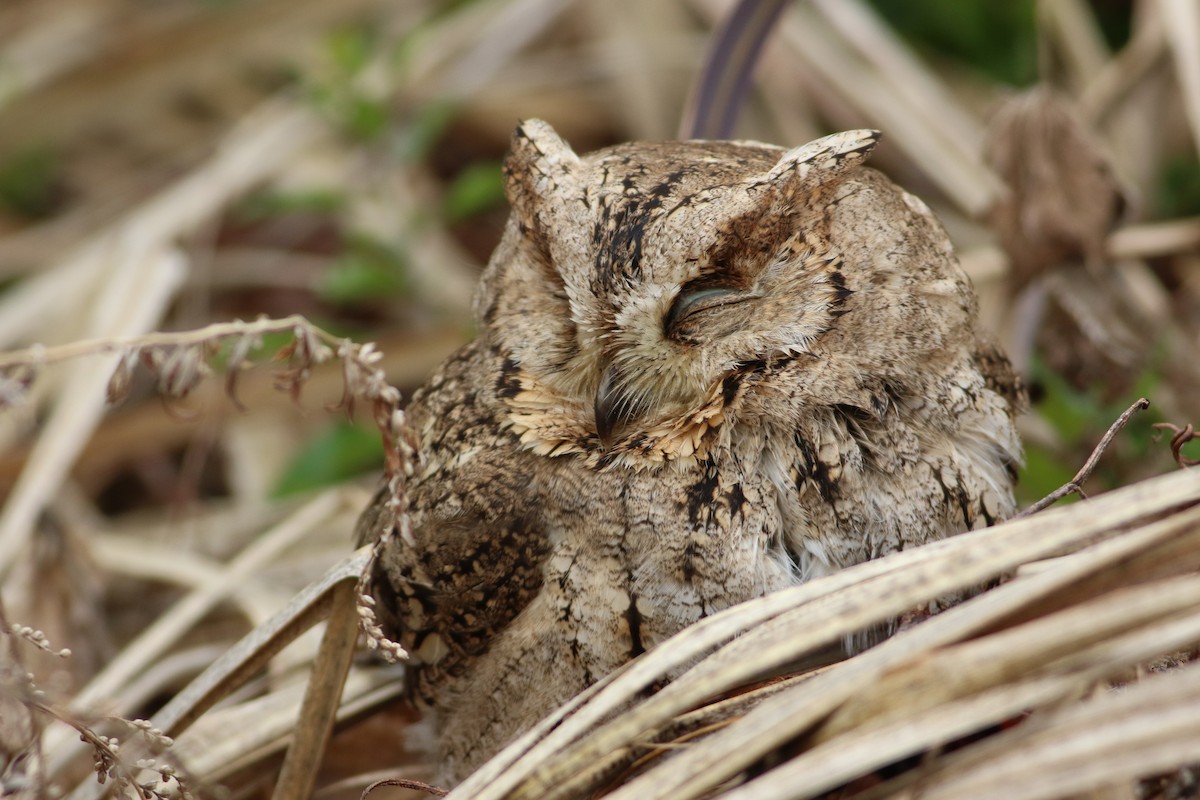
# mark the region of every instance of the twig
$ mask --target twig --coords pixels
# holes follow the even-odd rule
[[[274,356],[284,364],[276,373],[276,387],[298,400],[302,387],[315,366],[336,357],[343,362],[344,391],[341,405],[349,411],[351,399],[367,400],[387,445],[398,435],[393,414],[399,410],[400,392],[389,384],[378,364],[382,356],[372,343],[356,344],[322,330],[297,314],[278,320],[262,318],[256,321],[218,323],[198,330],[174,333],[153,333],[130,337],[107,337],[49,347],[36,346],[11,353],[0,353],[0,401],[14,405],[23,402],[22,391],[28,390],[42,364],[79,357],[117,353],[115,371],[100,378],[107,381],[107,401],[118,402],[130,386],[132,370],[139,364],[156,376],[158,392],[169,401],[185,398],[211,371],[208,363],[223,340],[235,340],[226,367],[226,390],[236,403],[236,377],[244,367],[247,354],[258,347],[264,333],[290,332],[293,340]],[[7,573],[31,534],[35,517],[56,484],[49,479],[69,466],[69,460],[61,456],[54,465],[58,472],[41,471],[32,489],[20,481],[0,517],[0,577]],[[87,388],[103,388],[94,381]],[[78,426],[65,432],[78,434]],[[99,406],[91,410],[98,416]]]
[[[1177,464],[1182,468],[1200,465],[1200,459],[1193,459],[1186,456],[1182,453],[1183,445],[1197,438],[1197,433],[1191,422],[1181,428],[1171,423],[1156,423],[1151,426],[1160,430],[1170,430],[1173,434],[1170,444],[1173,456]]]
[[[1088,499],[1081,486],[1090,478],[1100,458],[1118,433],[1124,428],[1135,413],[1149,408],[1151,402],[1145,398],[1140,398],[1126,409],[1110,427],[1104,436],[1094,449],[1084,464],[1071,480],[1028,508],[1017,514],[1015,518],[1022,518],[1039,512],[1072,493],[1077,494],[1083,499]]]
[[[28,365],[40,365],[88,355],[121,352],[133,348],[177,347],[202,344],[213,340],[236,336],[253,336],[269,333],[290,331],[298,327],[307,328],[331,344],[337,344],[343,340],[315,327],[301,315],[293,315],[279,319],[264,318],[251,322],[237,320],[213,324],[197,330],[177,332],[160,332],[126,338],[106,338],[76,341],[53,347],[34,345],[25,349],[0,353],[0,369]]]
[[[365,787],[359,800],[367,800],[368,796],[376,789],[385,786],[404,788],[423,792],[436,797],[443,797],[449,794],[447,790],[420,781],[398,778],[391,778],[376,781]]]

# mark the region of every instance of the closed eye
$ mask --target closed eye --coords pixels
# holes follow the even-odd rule
[[[685,286],[676,297],[664,319],[664,329],[668,333],[689,316],[718,307],[740,302],[748,298],[740,291],[729,288],[708,286],[710,287],[688,290]]]

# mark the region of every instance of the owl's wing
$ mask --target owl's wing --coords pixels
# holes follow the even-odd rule
[[[430,683],[459,674],[508,626],[541,588],[545,538],[530,519],[521,517],[486,520],[479,517],[461,517],[454,520],[427,520],[414,526],[411,541],[405,541],[394,531],[374,569],[370,582],[379,620],[390,636],[409,650],[418,673],[416,688],[424,694]],[[378,538],[394,522],[386,517],[382,493],[360,520],[358,535],[362,539]]]
[[[407,490],[412,519],[409,535],[401,535],[384,486],[360,519],[356,534],[360,545],[387,537],[370,579],[379,619],[390,636],[408,649],[418,669],[418,689],[444,677],[460,674],[502,632],[541,589],[548,542],[541,525],[538,505],[530,496],[531,455],[521,452],[489,404],[479,376],[487,374],[477,347],[469,346],[447,364],[414,399],[408,415],[421,440],[423,465]]]

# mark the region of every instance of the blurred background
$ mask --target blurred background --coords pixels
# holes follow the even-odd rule
[[[198,329],[217,321],[298,314],[338,336],[377,343],[388,378],[409,395],[443,358],[473,335],[470,295],[507,218],[499,165],[516,121],[540,116],[582,152],[625,140],[676,138],[716,29],[735,5],[729,0],[158,0],[6,0],[0,8],[0,350]],[[1031,387],[1021,501],[1027,505],[1070,479],[1115,417],[1141,395],[1153,402],[1110,447],[1087,489],[1097,492],[1176,468],[1170,444],[1152,424],[1196,422],[1200,384],[1200,6],[1188,0],[1008,0],[807,0],[789,3],[768,37],[732,136],[794,146],[839,128],[876,127],[885,135],[871,163],[930,204],[944,222],[980,295],[984,324],[1006,343]],[[144,716],[237,637],[349,551],[353,518],[366,502],[384,458],[370,415],[326,411],[343,393],[339,362],[314,368],[298,401],[273,389],[271,359],[291,337],[266,334],[230,399],[222,373],[231,346],[214,341],[206,352],[213,376],[196,363],[146,365],[114,394],[108,380],[120,355],[91,356],[36,370],[9,364],[0,374],[0,560],[6,617],[40,629],[73,657],[32,656],[45,688],[60,699],[84,693],[87,708]],[[288,725],[285,712],[247,743],[234,707],[179,748],[206,785],[226,784],[235,797],[259,796]],[[335,739],[325,782],[423,761],[419,743],[393,735],[412,719],[382,675],[362,689],[364,720]],[[312,641],[287,653],[243,700],[279,696],[312,655]],[[152,647],[140,637],[148,625],[175,613],[173,629]],[[62,756],[55,779],[68,787],[89,769]],[[277,548],[246,567],[244,547],[265,537]],[[186,390],[164,400],[157,384],[173,375]],[[304,523],[269,538],[300,512]],[[262,704],[239,712],[265,721]]]

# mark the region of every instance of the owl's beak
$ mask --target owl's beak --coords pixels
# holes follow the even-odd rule
[[[595,396],[594,405],[595,423],[598,436],[604,450],[609,450],[615,439],[627,422],[631,411],[620,390],[617,366],[610,363],[602,374]]]

